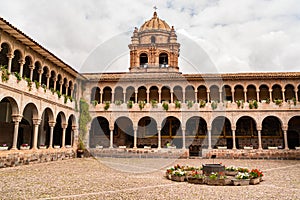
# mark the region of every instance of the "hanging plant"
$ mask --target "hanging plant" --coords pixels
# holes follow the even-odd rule
[[[98,104],[98,101],[96,100],[92,100],[91,103],[94,107]]]
[[[187,104],[188,109],[192,108],[194,104],[194,102],[190,100],[189,101],[188,99]]]
[[[25,79],[27,82],[27,86],[30,92],[32,89],[32,83],[31,79],[26,77]]]
[[[45,94],[46,92],[47,86],[44,84],[42,84],[42,89],[43,87]]]
[[[146,102],[144,101],[139,101],[139,107],[141,111],[145,106]]]
[[[216,101],[212,101],[211,103],[211,107],[214,111],[216,109],[218,104],[217,103]]]
[[[14,74],[17,79],[17,83],[19,83],[22,79],[22,78],[18,72],[14,72]]]
[[[130,99],[127,103],[127,106],[130,110],[133,106],[133,101],[131,100]]]
[[[157,102],[158,104],[157,100],[153,100],[155,99],[151,100],[151,104],[153,108],[157,108]]]
[[[175,108],[176,108],[180,109],[181,107],[181,102],[179,100],[175,100],[174,102],[175,104]]]
[[[38,88],[39,90],[40,84],[41,83],[35,80],[34,82],[37,90]]]
[[[199,104],[200,108],[204,108],[206,105],[206,101],[202,100],[201,99],[199,103],[200,105]]]
[[[78,147],[80,147],[80,149],[84,148],[84,144],[85,136],[87,132],[87,124],[90,122],[91,118],[90,114],[89,113],[89,106],[87,102],[83,99],[80,99],[80,107],[79,124],[79,145],[83,145]]]
[[[104,110],[108,110],[110,106],[110,101],[105,101],[104,104],[105,102]]]
[[[57,90],[56,93],[59,99],[60,97],[61,99],[61,95],[60,91]]]
[[[116,100],[115,103],[115,105],[120,106],[122,104],[122,100]]]
[[[2,75],[1,73],[2,82],[7,82],[9,80],[9,76],[10,74],[6,68],[6,66],[1,66]]]

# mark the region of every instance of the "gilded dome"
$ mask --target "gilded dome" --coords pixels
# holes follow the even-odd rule
[[[151,30],[163,30],[170,31],[171,29],[169,25],[163,20],[162,20],[157,17],[157,13],[155,12],[154,11],[153,17],[149,20],[144,23],[140,28],[140,31]]]

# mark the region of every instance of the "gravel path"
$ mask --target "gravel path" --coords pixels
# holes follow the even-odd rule
[[[163,177],[166,167],[178,163],[199,166],[203,163],[212,163],[212,160],[202,159],[181,159],[177,160],[157,159],[117,159],[109,158],[97,160],[92,158],[85,158],[83,159],[76,159],[8,168],[0,169],[0,199],[140,199],[170,199],[174,200],[179,199],[266,199],[300,199],[300,161],[292,160],[219,160],[217,159],[213,162],[228,165],[242,166],[252,168],[260,168],[265,174],[264,181],[258,185],[242,186],[212,186],[173,182]],[[134,171],[139,173],[131,173]]]

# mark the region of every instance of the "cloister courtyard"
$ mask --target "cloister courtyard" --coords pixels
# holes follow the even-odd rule
[[[142,158],[77,158],[73,159],[44,163],[34,164],[0,169],[0,199],[140,199],[246,199],[299,199],[300,195],[300,160],[254,160],[246,159],[240,160],[222,159],[168,159],[152,158],[148,159]],[[226,166],[230,165],[261,169],[265,173],[264,180],[259,185],[239,186],[215,186],[190,184],[186,182],[175,182],[168,180],[164,177],[166,168],[175,164],[199,166],[203,164],[212,162],[217,163],[221,163]]]

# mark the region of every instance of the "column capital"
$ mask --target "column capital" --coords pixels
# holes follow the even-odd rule
[[[19,114],[13,114],[12,116],[13,122],[21,122],[23,115]]]
[[[56,123],[55,121],[49,121],[48,123],[50,127],[54,127]]]
[[[283,131],[287,131],[288,129],[288,125],[283,125],[282,128]]]
[[[76,125],[72,125],[72,130],[76,130],[77,128],[77,126]]]
[[[39,125],[41,121],[41,119],[37,118],[36,119],[32,119],[33,123],[33,125]]]
[[[20,65],[24,65],[26,63],[24,59],[20,59],[19,61]]]
[[[236,131],[236,126],[233,126],[231,127],[232,131]]]
[[[67,123],[62,123],[61,125],[63,129],[66,129],[68,125]]]
[[[10,59],[13,59],[14,58],[14,54],[12,53],[7,53],[7,57]]]

